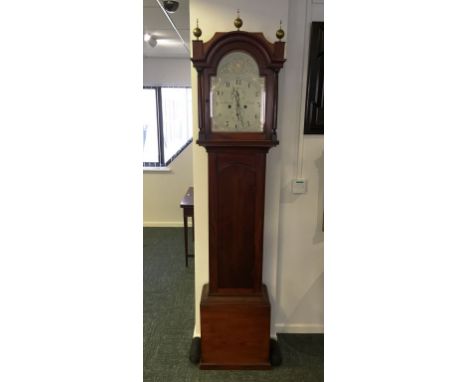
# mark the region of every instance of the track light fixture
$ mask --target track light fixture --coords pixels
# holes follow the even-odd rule
[[[155,35],[151,35],[151,36],[148,42],[151,47],[154,48],[157,44],[157,39]]]

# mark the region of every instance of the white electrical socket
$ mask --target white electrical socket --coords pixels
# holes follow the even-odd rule
[[[306,193],[307,189],[307,180],[302,178],[297,178],[292,181],[292,193],[295,194],[302,194]]]

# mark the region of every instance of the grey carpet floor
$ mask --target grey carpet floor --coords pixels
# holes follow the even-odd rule
[[[267,371],[221,371],[201,370],[190,362],[188,357],[194,326],[194,286],[193,259],[189,258],[189,267],[185,268],[183,228],[144,228],[144,304],[143,327],[144,332],[143,357],[143,382],[271,382],[324,382],[323,361],[323,334],[277,334],[283,357],[282,365]]]

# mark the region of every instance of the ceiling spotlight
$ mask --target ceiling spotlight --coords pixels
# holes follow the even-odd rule
[[[144,36],[144,40],[145,42],[149,42],[150,38],[151,40],[151,35],[149,33],[145,33]]]
[[[163,1],[164,8],[168,13],[172,13],[176,12],[179,6],[179,2],[178,1],[170,0],[167,0]]]
[[[148,41],[149,45],[153,48],[157,45],[157,39],[155,35],[151,35],[150,39]]]

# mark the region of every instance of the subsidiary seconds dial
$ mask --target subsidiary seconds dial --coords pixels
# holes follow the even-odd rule
[[[264,77],[260,76],[258,66],[254,59],[249,54],[239,51],[235,51],[224,56],[218,66],[217,75],[211,78],[210,98],[212,131],[217,132],[262,132],[264,125],[265,103],[265,81]]]

